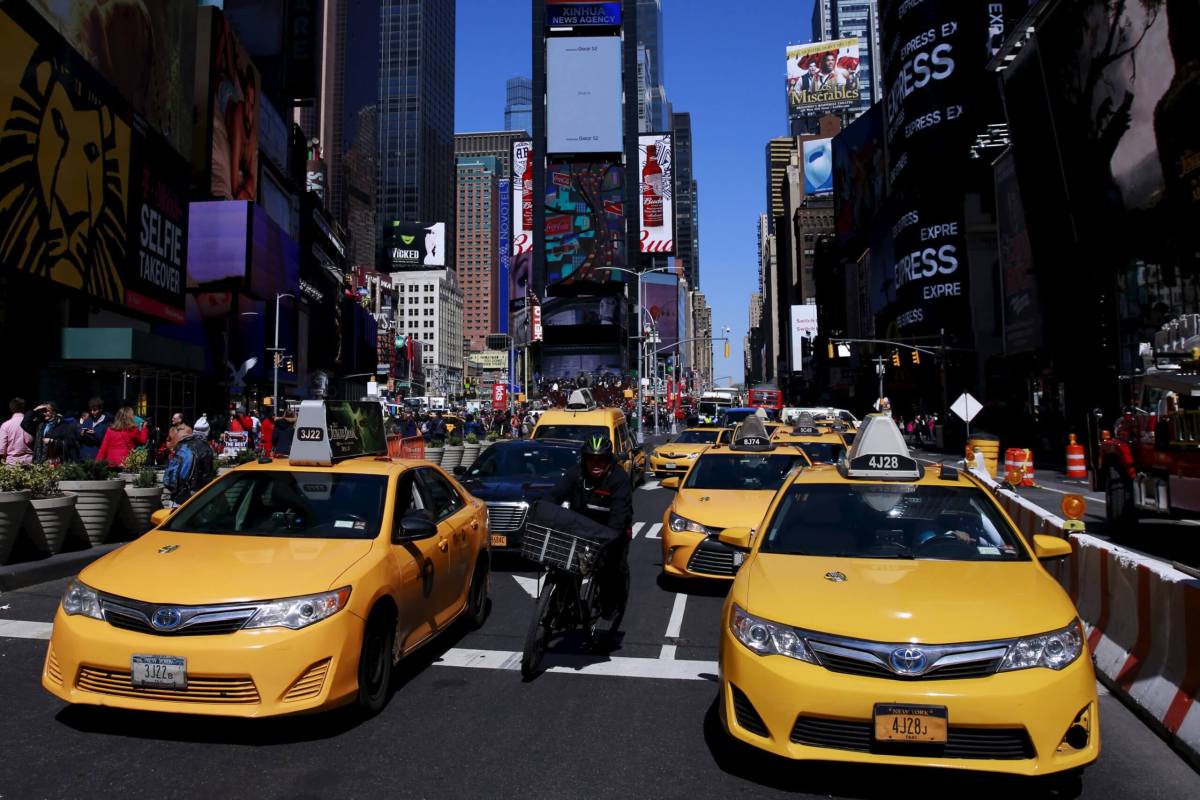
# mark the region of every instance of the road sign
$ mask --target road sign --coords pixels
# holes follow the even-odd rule
[[[950,410],[956,415],[968,423],[979,413],[982,407],[978,400],[968,393],[964,393],[950,406]]]

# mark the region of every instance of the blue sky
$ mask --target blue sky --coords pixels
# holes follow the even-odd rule
[[[666,93],[676,112],[691,112],[694,138],[694,169],[699,186],[701,287],[714,311],[714,328],[731,327],[731,358],[725,361],[720,344],[715,349],[714,376],[743,380],[742,339],[747,329],[749,295],[757,289],[757,220],[766,203],[765,150],[769,138],[786,134],[783,51],[787,43],[808,41],[811,24],[812,0],[720,0],[663,0]],[[531,72],[531,21],[529,0],[457,0],[456,83],[456,131],[502,130],[505,80]]]

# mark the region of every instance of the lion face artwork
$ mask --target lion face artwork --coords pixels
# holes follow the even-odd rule
[[[0,152],[5,153],[0,173],[0,262],[7,268],[23,271],[87,293],[99,299],[120,303],[124,298],[122,272],[126,258],[126,228],[129,185],[131,130],[78,75],[69,71],[71,64],[50,48],[37,45],[0,12],[0,40],[18,45],[0,56],[0,68],[14,67],[0,73]]]

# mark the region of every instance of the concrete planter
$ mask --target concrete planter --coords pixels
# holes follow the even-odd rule
[[[473,464],[481,451],[481,447],[479,443],[472,444],[466,442],[463,446],[463,453],[461,465],[467,467]]]
[[[440,466],[447,471],[452,471],[454,467],[459,466],[462,462],[464,449],[462,445],[453,445],[445,447]]]
[[[0,564],[6,564],[20,530],[21,525],[29,510],[30,494],[28,489],[14,492],[0,492]]]
[[[150,515],[163,506],[163,487],[159,486],[146,488],[138,488],[131,486],[126,486],[124,494],[124,499],[120,508],[121,521],[124,526],[134,537],[139,536],[151,528]]]
[[[427,445],[425,448],[425,459],[435,464],[441,464],[444,456],[445,448],[439,447],[432,447]]]
[[[48,555],[56,555],[61,551],[75,514],[77,498],[73,493],[65,492],[61,497],[30,499],[31,513],[26,514],[23,528],[29,540],[38,551]]]
[[[75,510],[90,543],[94,546],[107,542],[110,536],[114,520],[123,498],[125,482],[120,479],[89,481],[59,481],[59,488],[79,496]]]

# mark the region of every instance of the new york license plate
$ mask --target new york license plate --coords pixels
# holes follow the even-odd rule
[[[876,741],[927,742],[946,743],[948,734],[948,717],[946,707],[932,706],[876,704],[874,708],[874,732]]]
[[[674,470],[678,468],[676,462],[666,462],[665,469],[670,470]]]
[[[492,547],[507,547],[507,536],[498,534],[490,534],[490,542]]]
[[[133,655],[131,666],[131,682],[134,687],[143,687],[185,689],[187,680],[186,675],[186,659],[179,657],[144,655]]]

